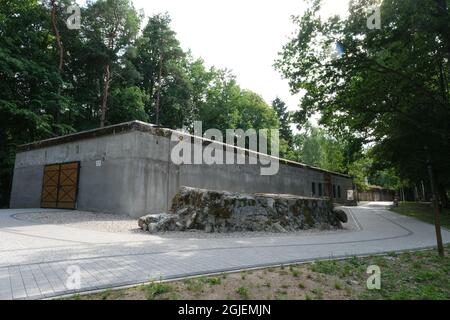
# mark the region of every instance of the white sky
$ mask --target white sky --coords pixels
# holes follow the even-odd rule
[[[261,95],[269,104],[277,95],[286,102],[291,110],[295,110],[299,103],[299,98],[290,94],[287,80],[282,80],[281,75],[272,67],[277,55],[295,29],[290,19],[291,15],[301,14],[306,7],[306,1],[302,0],[157,0],[132,0],[136,9],[143,9],[146,16],[167,11],[172,19],[172,28],[176,33],[183,49],[191,49],[193,56],[203,58],[207,66],[215,66],[219,68],[228,68],[236,75],[238,84],[243,88],[251,90]],[[324,8],[324,15],[345,13],[348,8],[348,0],[325,0]]]

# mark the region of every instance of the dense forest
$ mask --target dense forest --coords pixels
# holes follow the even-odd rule
[[[0,149],[1,203],[7,205],[16,145],[64,134],[132,120],[141,120],[171,128],[191,127],[194,120],[202,120],[204,128],[239,128],[243,129],[278,128],[279,124],[277,114],[258,94],[241,88],[230,71],[205,67],[203,60],[194,58],[188,51],[183,50],[170,26],[170,17],[166,14],[158,14],[145,19],[128,0],[115,0],[88,2],[81,10],[82,23],[80,29],[70,29],[66,26],[68,1],[0,0]]]
[[[69,14],[65,11],[72,1],[0,0],[0,185],[0,203],[5,207],[8,203],[16,147],[21,144],[74,132],[132,120],[141,120],[171,128],[191,127],[195,120],[203,121],[203,129],[214,128],[224,130],[229,128],[252,129],[281,129],[281,156],[338,171],[346,171],[334,158],[333,139],[322,132],[310,136],[307,132],[294,136],[291,130],[291,117],[284,102],[277,98],[270,106],[256,93],[241,88],[230,71],[214,68],[207,68],[203,60],[192,56],[189,51],[182,49],[171,26],[171,20],[168,14],[159,14],[146,18],[142,16],[129,0],[101,0],[89,2],[81,9],[82,22],[79,29],[69,29],[66,24]]]
[[[203,120],[203,128],[280,129],[281,142],[280,153],[283,157],[354,176],[356,185],[363,189],[367,182],[395,188],[427,182],[426,164],[428,156],[434,164],[442,197],[450,187],[449,148],[449,20],[445,0],[398,1],[386,0],[382,4],[383,30],[367,30],[364,7],[375,2],[367,0],[353,1],[348,19],[332,18],[323,21],[319,15],[320,1],[310,1],[310,8],[303,16],[292,19],[299,32],[282,48],[275,66],[290,83],[293,93],[306,92],[297,112],[289,112],[285,103],[279,97],[269,104],[257,93],[241,88],[231,71],[206,66],[203,60],[192,56],[188,49],[181,47],[175,32],[171,28],[171,18],[166,12],[145,18],[129,0],[106,0],[88,1],[81,9],[82,20],[79,29],[69,29],[66,24],[70,0],[0,0],[0,206],[7,206],[16,146],[24,143],[131,120],[140,120],[171,128],[191,128],[194,121]],[[344,50],[339,58],[328,60],[318,48],[327,48],[337,42]],[[307,119],[314,113],[321,114],[320,127],[312,126]],[[296,124],[299,130],[294,134],[290,128]]]
[[[449,0],[351,0],[348,17],[322,18],[321,13],[321,0],[311,0],[309,9],[302,16],[294,17],[294,22],[297,26],[297,32],[284,47],[276,64],[277,69],[288,79],[293,92],[305,92],[299,111],[295,115],[296,123],[304,123],[314,112],[321,115],[320,124],[336,137],[341,136],[345,141],[363,145],[365,153],[351,165],[359,177],[358,168],[370,167],[376,181],[383,181],[380,172],[388,176],[392,173],[401,178],[401,183],[411,187],[422,182],[430,189],[430,171],[433,175],[441,203],[449,207],[448,192],[450,188],[450,32]],[[380,19],[374,24],[372,19]]]

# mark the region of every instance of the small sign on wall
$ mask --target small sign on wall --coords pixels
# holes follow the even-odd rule
[[[102,165],[102,160],[96,160],[96,167],[101,167]]]
[[[354,201],[354,190],[347,190],[347,200],[350,201]]]

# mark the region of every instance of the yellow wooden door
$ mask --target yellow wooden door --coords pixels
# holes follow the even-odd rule
[[[67,163],[47,165],[44,168],[43,184],[41,202],[41,207],[46,208],[76,209],[76,204],[78,188],[79,162],[73,162],[71,163]]]

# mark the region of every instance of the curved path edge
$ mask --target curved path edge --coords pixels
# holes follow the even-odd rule
[[[303,263],[315,260],[340,259],[356,256],[378,255],[386,253],[427,249],[435,246],[434,226],[388,211],[385,204],[371,203],[362,207],[345,208],[351,215],[359,229],[354,231],[306,235],[201,239],[179,239],[162,238],[158,236],[117,234],[84,230],[58,226],[34,224],[12,218],[19,210],[0,210],[0,299],[40,299],[146,283],[152,280],[167,280],[280,265]],[[443,236],[445,243],[450,243],[450,231],[442,229]],[[79,287],[75,286],[79,278]]]

